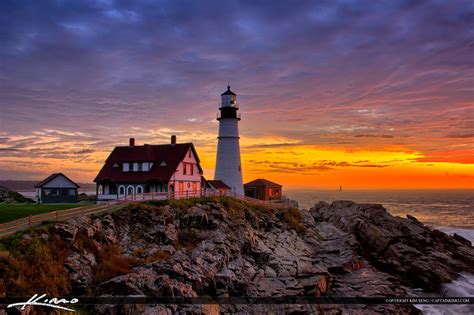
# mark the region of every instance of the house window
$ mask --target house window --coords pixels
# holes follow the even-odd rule
[[[191,183],[188,182],[187,185],[188,191],[191,187]]]
[[[183,182],[179,182],[179,192],[183,192],[184,190],[184,183]]]
[[[270,187],[268,190],[268,195],[271,196],[272,196],[272,190]]]
[[[124,186],[120,186],[119,189],[119,195],[125,195],[125,187]]]
[[[143,171],[143,164],[142,163],[138,163],[137,168],[138,171]]]
[[[76,194],[76,190],[74,189],[69,189],[69,196],[75,196]]]
[[[193,191],[196,192],[197,190],[197,184],[195,181],[193,184]]]
[[[114,184],[110,184],[109,187],[109,194],[117,194],[117,189],[115,185]]]
[[[190,149],[189,151],[188,156],[190,159],[192,157],[192,153]]]
[[[44,195],[46,196],[50,196],[51,194],[51,190],[49,189],[44,189]]]
[[[194,173],[194,164],[189,164],[190,166],[190,175],[193,175]]]
[[[61,195],[63,196],[67,196],[68,194],[68,190],[66,189],[61,189]]]
[[[186,175],[187,173],[187,163],[183,163],[183,175]]]
[[[129,165],[129,171],[133,171],[133,163],[128,163]]]
[[[59,196],[60,193],[58,189],[53,189],[52,192],[53,196]]]

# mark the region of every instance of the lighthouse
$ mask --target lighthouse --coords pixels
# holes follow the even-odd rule
[[[221,94],[221,102],[217,119],[219,123],[218,145],[217,149],[216,164],[214,179],[221,180],[231,188],[233,192],[244,196],[244,193],[242,175],[242,169],[240,156],[240,152],[238,124],[241,118],[239,113],[237,113],[238,110],[237,95],[230,90],[230,86],[228,86],[226,91]]]

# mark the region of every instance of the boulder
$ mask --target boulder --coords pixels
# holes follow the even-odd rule
[[[342,230],[355,236],[359,248],[358,253],[370,260],[374,265],[392,274],[402,278],[405,283],[415,287],[419,286],[429,291],[438,291],[443,283],[449,282],[456,278],[460,271],[474,272],[474,250],[471,246],[470,242],[459,236],[449,236],[440,231],[431,229],[409,214],[407,218],[393,217],[381,205],[371,204],[358,204],[348,201],[336,201],[331,204],[323,203],[316,204],[310,211],[316,220],[330,222]],[[345,271],[344,267],[340,270],[330,269],[330,271]]]

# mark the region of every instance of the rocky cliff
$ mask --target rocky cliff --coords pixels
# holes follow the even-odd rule
[[[9,203],[31,203],[35,202],[31,199],[26,197],[14,191],[13,191],[6,187],[0,186],[0,203],[4,202]]]
[[[428,291],[438,291],[443,283],[451,282],[462,271],[474,272],[474,253],[471,242],[456,234],[452,237],[440,231],[430,229],[411,215],[407,215],[407,218],[393,217],[381,205],[367,204],[359,204],[349,201],[336,201],[330,205],[322,201],[310,210],[316,220],[330,222],[336,227],[355,236],[358,242],[358,252],[370,261],[379,269],[387,272],[400,278],[404,283],[413,287],[420,287]]]
[[[65,223],[48,225],[3,241],[10,254],[0,256],[0,271],[4,276],[0,286],[3,295],[19,296],[42,292],[52,295],[97,296],[124,296],[131,295],[196,297],[201,296],[250,296],[254,297],[285,296],[404,296],[413,285],[435,290],[442,282],[451,280],[460,271],[472,271],[473,248],[464,240],[452,238],[439,232],[430,230],[414,219],[393,218],[379,205],[359,205],[349,202],[321,203],[310,210],[296,210],[284,211],[253,206],[230,198],[207,198],[184,201],[156,202],[132,205],[119,211],[98,217],[73,219]],[[418,314],[418,310],[410,305],[221,305],[218,309],[225,312],[266,312],[296,313],[317,312],[327,314],[377,314],[381,313]],[[216,309],[210,306],[190,305],[102,305],[94,308],[93,312],[109,314],[117,313],[201,313]],[[426,256],[413,259],[418,252]]]

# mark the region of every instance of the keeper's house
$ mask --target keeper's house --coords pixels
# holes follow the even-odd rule
[[[104,165],[95,179],[98,200],[112,200],[121,197],[140,198],[145,193],[178,193],[201,194],[201,177],[203,173],[197,153],[192,143],[176,143],[176,136],[171,136],[171,144],[153,145],[146,144],[139,146],[135,145],[135,139],[130,137],[129,146],[119,146],[114,149],[106,160]]]
[[[78,199],[78,189],[80,186],[74,182],[65,175],[61,173],[54,173],[35,185],[36,191],[36,198],[38,203],[77,203]]]

